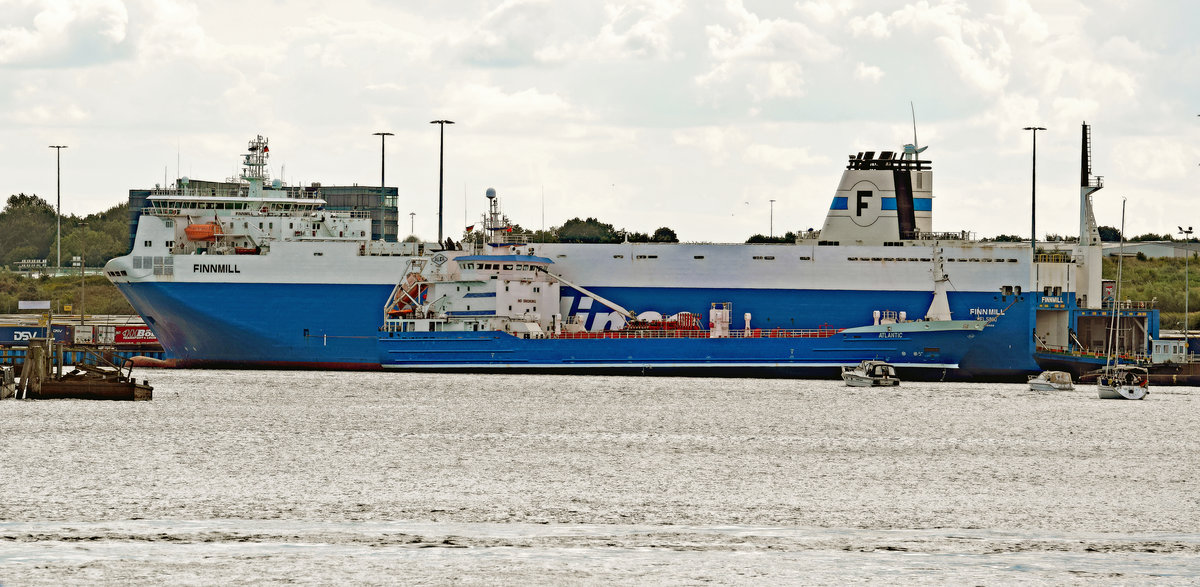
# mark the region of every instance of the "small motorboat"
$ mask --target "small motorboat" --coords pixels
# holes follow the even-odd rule
[[[893,366],[883,361],[875,360],[864,360],[856,367],[842,367],[842,377],[848,386],[863,387],[898,386],[900,381],[897,377]]]
[[[1072,378],[1070,373],[1061,371],[1044,371],[1035,376],[1029,376],[1028,383],[1031,390],[1038,391],[1070,391],[1074,389]]]
[[[1098,394],[1100,399],[1120,399],[1139,400],[1143,399],[1149,394],[1148,383],[1148,372],[1146,368],[1129,365],[1119,365],[1107,366],[1097,379]]]

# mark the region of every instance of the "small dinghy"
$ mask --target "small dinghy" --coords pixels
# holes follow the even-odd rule
[[[1061,371],[1044,371],[1035,376],[1029,376],[1028,383],[1031,390],[1038,391],[1070,391],[1074,389],[1073,382],[1070,373]]]
[[[863,387],[892,386],[898,386],[900,382],[896,375],[894,367],[886,362],[877,360],[865,360],[855,367],[843,367],[842,377],[848,386]]]

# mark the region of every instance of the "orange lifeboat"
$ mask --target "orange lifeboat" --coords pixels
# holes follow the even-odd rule
[[[185,228],[185,233],[188,239],[194,241],[204,241],[211,242],[222,234],[222,228],[220,224],[216,222],[210,222],[208,223],[194,224],[190,225]]]

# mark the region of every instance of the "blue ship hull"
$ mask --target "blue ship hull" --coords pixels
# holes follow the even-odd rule
[[[507,371],[569,373],[640,373],[703,374],[768,370],[775,375],[823,373],[834,374],[843,366],[874,358],[888,362],[905,372],[915,369],[954,370],[978,333],[964,329],[930,332],[844,332],[821,337],[771,337],[769,330],[756,337],[711,338],[663,337],[663,333],[621,333],[621,337],[587,338],[520,338],[503,332],[387,332],[379,338],[380,361],[385,369],[455,371]]]
[[[160,281],[116,283],[122,292],[140,312],[165,349],[181,366],[255,368],[380,369],[380,359],[377,344],[383,308],[391,291],[391,285],[179,283]],[[713,301],[732,301],[736,317],[751,312],[754,328],[814,329],[823,327],[846,328],[870,324],[873,309],[904,311],[911,317],[922,316],[933,295],[927,291],[845,291],[823,290],[593,288],[595,292],[627,307],[669,313],[687,311],[703,314]],[[1033,305],[1024,298],[981,292],[950,292],[948,296],[953,316],[964,319],[1004,314],[975,338],[950,377],[1018,378],[1039,371],[1033,359]],[[579,299],[573,299],[570,307],[592,324],[608,315],[597,308],[580,308]],[[763,366],[764,375],[776,368]],[[575,292],[563,292],[568,299]]]

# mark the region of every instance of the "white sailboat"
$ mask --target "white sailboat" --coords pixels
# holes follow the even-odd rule
[[[1132,365],[1114,364],[1114,358],[1118,340],[1117,318],[1118,312],[1117,307],[1120,297],[1121,274],[1123,263],[1123,244],[1125,225],[1125,203],[1123,198],[1122,212],[1120,253],[1118,257],[1118,270],[1114,296],[1112,303],[1112,316],[1106,364],[1101,375],[1097,379],[1099,399],[1119,399],[1142,400],[1149,394],[1148,383],[1148,372],[1145,368]]]

